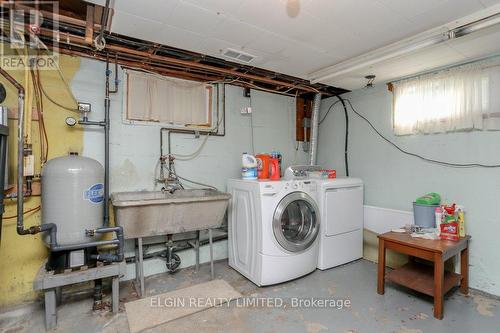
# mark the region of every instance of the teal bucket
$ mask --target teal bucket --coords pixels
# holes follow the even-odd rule
[[[413,201],[414,222],[415,224],[424,228],[436,228],[435,221],[435,209],[441,205],[420,205]]]

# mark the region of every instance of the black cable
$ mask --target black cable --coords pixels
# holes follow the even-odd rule
[[[344,101],[340,96],[336,96],[342,104],[344,109],[345,119],[345,137],[344,156],[345,168],[346,172],[346,176],[349,177],[348,155],[348,146],[349,128],[349,124],[348,111]]]
[[[344,109],[345,119],[345,137],[344,156],[345,168],[346,172],[346,176],[349,176],[348,155],[348,144],[349,128],[349,124],[348,111],[344,101],[340,96],[335,96],[339,99],[338,100],[331,104],[327,111],[323,117],[319,122],[319,125],[321,125],[335,105],[339,103],[339,102],[342,103]]]
[[[477,163],[453,163],[427,158],[417,154],[409,152],[403,149],[391,141],[378,131],[370,121],[365,117],[356,111],[349,99],[342,99],[349,103],[350,107],[355,114],[359,117],[363,119],[382,139],[391,145],[399,151],[404,154],[418,158],[424,161],[437,164],[448,167],[467,168],[475,167],[490,168],[500,168],[499,164],[488,165]]]
[[[332,103],[323,117],[319,122],[319,125],[321,125],[324,121],[333,107],[337,104],[340,103],[340,100],[338,100],[333,103]]]

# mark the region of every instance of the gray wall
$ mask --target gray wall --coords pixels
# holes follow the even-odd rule
[[[440,193],[445,201],[465,204],[467,233],[472,236],[470,255],[470,270],[471,286],[500,296],[500,169],[471,168],[467,169],[449,168],[425,162],[401,153],[378,137],[364,121],[349,110],[350,122],[349,151],[350,175],[362,178],[365,183],[365,204],[408,211],[412,210],[411,203],[416,197],[431,191]],[[402,147],[410,151],[430,158],[462,163],[477,162],[488,164],[500,164],[500,132],[470,132],[397,137],[392,134],[392,95],[382,83],[374,88],[359,90],[345,95],[357,110],[366,117],[387,137]],[[345,175],[343,155],[344,147],[344,117],[342,108],[338,104],[320,127],[318,160],[320,164],[337,169],[339,175]],[[336,98],[323,100],[322,115]]]

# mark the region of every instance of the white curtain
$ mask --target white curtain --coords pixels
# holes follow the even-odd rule
[[[396,135],[403,135],[419,133],[434,133],[480,129],[500,129],[500,101],[498,101],[500,77],[499,67],[490,61],[466,65],[436,73],[426,75],[394,83],[394,104],[393,113],[394,131]]]
[[[127,71],[127,119],[144,121],[157,122],[178,125],[209,125],[211,116],[211,87],[199,82],[176,79],[173,78],[169,79],[139,72]]]

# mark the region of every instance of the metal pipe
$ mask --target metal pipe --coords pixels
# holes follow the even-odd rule
[[[2,68],[0,68],[0,74],[10,82],[18,91],[18,126],[17,142],[18,146],[17,163],[17,229],[16,227],[18,235],[34,234],[40,232],[40,226],[33,226],[28,229],[24,228],[23,214],[24,212],[24,111],[24,95],[25,91],[23,86],[18,82],[8,73]]]
[[[53,223],[46,223],[41,225],[33,226],[28,229],[24,229],[23,219],[24,205],[24,195],[23,191],[24,185],[24,111],[24,87],[20,84],[2,68],[0,66],[0,74],[18,89],[18,152],[17,161],[18,165],[17,186],[17,231],[18,235],[35,234],[41,232],[49,232],[49,244],[51,252],[66,251],[108,245],[118,245],[118,254],[107,254],[97,255],[95,259],[107,261],[122,261],[124,257],[123,251],[124,241],[123,229],[121,226],[113,227],[104,227],[93,230],[92,233],[101,233],[116,232],[116,239],[68,245],[58,245],[57,240],[57,225]],[[109,91],[109,75],[106,75],[107,83],[105,107],[105,118],[104,125],[106,133],[106,154],[105,182],[108,181],[105,186],[105,224],[109,219],[109,176],[107,177],[109,170]],[[87,120],[82,123],[102,126],[102,122],[91,122]]]
[[[94,231],[96,233],[102,233],[115,232],[116,236],[116,240],[118,240],[118,250],[116,254],[99,254],[91,257],[95,258],[94,259],[111,262],[119,262],[123,261],[124,257],[124,236],[123,229],[120,225],[116,227],[107,227],[99,228]]]
[[[104,127],[104,144],[105,148],[104,175],[104,203],[103,226],[105,227],[109,226],[109,174],[110,154],[109,150],[110,142],[110,96],[109,81],[111,73],[109,69],[109,57],[106,61],[105,82],[105,90],[104,111],[105,113],[103,121],[91,121],[85,116],[78,123],[81,125],[95,126],[99,126]],[[118,86],[116,86],[113,92],[117,92]]]
[[[49,247],[51,252],[55,252],[76,250],[93,247],[108,245],[118,245],[118,249],[117,254],[96,255],[94,259],[109,261],[122,261],[124,256],[123,247],[124,249],[124,238],[123,229],[121,226],[113,227],[103,227],[92,230],[86,230],[86,234],[89,236],[94,236],[95,234],[99,234],[112,232],[116,232],[116,238],[111,240],[106,240],[66,245],[59,245],[57,239],[57,225],[53,223],[48,223],[40,225],[40,232],[49,232]]]
[[[311,125],[310,151],[310,165],[316,165],[317,159],[317,143],[318,139],[319,117],[319,112],[321,104],[321,97],[322,97],[321,93],[317,93],[314,97],[312,114]]]
[[[110,100],[109,79],[110,75],[109,68],[109,60],[106,63],[106,72],[105,95],[104,107],[105,111],[105,118],[104,120],[105,124],[104,129],[105,133],[105,163],[104,167],[105,171],[104,178],[104,225],[105,227],[109,226],[109,171],[109,164],[110,156],[109,152],[110,140]]]
[[[102,13],[101,18],[101,30],[98,38],[99,42],[102,41],[104,33],[105,30],[107,25],[109,13],[109,10],[110,0],[106,0],[105,6]]]
[[[117,93],[118,91],[118,86],[119,82],[118,77],[118,56],[119,55],[115,54],[115,60],[114,79],[114,88],[109,90],[109,93]],[[108,53],[106,54],[107,62],[109,62],[109,55]]]
[[[0,244],[2,237],[2,221],[4,210],[4,197],[5,179],[7,164],[6,166],[7,160],[7,155],[8,135],[7,118],[6,120],[7,114],[7,110],[3,110],[0,107],[0,112],[5,112],[5,119],[2,115],[2,123],[1,125],[2,133],[0,133],[0,192]],[[5,126],[3,123],[5,121]]]

